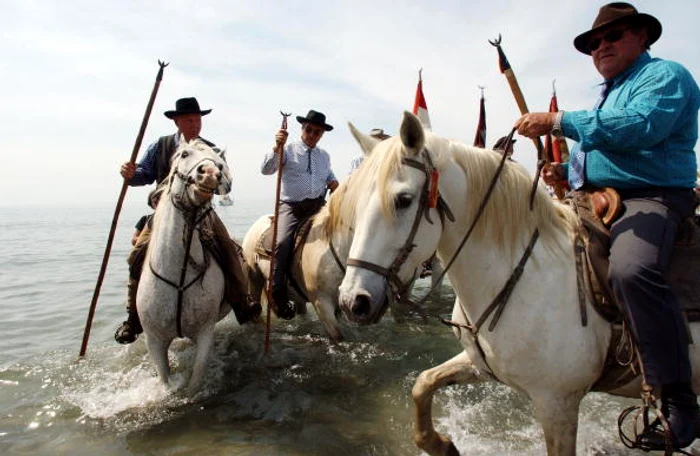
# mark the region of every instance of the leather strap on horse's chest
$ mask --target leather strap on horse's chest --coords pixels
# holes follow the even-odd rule
[[[185,234],[185,238],[186,245],[180,277],[179,284],[174,283],[156,272],[149,260],[149,267],[154,276],[159,279],[177,289],[178,295],[176,311],[176,326],[177,336],[183,338],[182,325],[182,311],[184,292],[195,283],[203,278],[208,268],[209,258],[206,248],[203,248],[204,256],[204,266],[199,268],[190,256],[190,251],[194,232],[210,214],[211,206],[208,206],[198,218],[195,212],[186,225]],[[188,264],[194,266],[198,274],[186,284],[184,284],[188,267]]]

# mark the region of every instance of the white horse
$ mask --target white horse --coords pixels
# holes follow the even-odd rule
[[[136,304],[147,341],[148,350],[163,383],[169,385],[168,347],[176,337],[186,337],[196,342],[196,353],[192,373],[188,384],[189,390],[196,391],[202,382],[209,354],[213,345],[215,323],[224,317],[232,308],[223,300],[225,280],[222,270],[202,244],[203,227],[213,215],[211,201],[214,194],[225,195],[232,189],[229,169],[222,155],[197,138],[187,143],[181,135],[180,145],[172,159],[172,167],[167,181],[161,185],[167,185],[155,213],[151,236],[138,289]]]
[[[443,364],[423,372],[414,384],[413,395],[416,407],[415,440],[418,446],[432,455],[459,454],[450,440],[434,431],[431,414],[432,397],[438,388],[449,384],[497,380],[524,393],[532,400],[537,420],[542,424],[548,455],[575,455],[579,404],[602,373],[613,326],[598,315],[587,301],[588,325],[581,325],[573,240],[577,219],[571,209],[552,201],[543,185],[539,186],[534,198],[534,210],[529,209],[530,178],[523,166],[508,160],[470,237],[447,272],[456,294],[452,320],[463,327],[453,330],[465,350]],[[378,144],[358,177],[358,187],[372,194],[358,211],[347,273],[341,286],[340,306],[349,319],[361,322],[371,322],[381,311],[392,268],[399,281],[408,279],[415,267],[435,250],[445,266],[459,249],[498,168],[501,156],[493,151],[474,148],[424,131],[417,117],[405,112],[399,136]],[[539,236],[515,288],[492,331],[487,327],[495,315],[484,313],[512,275],[538,230]],[[440,196],[455,214],[456,222],[439,223],[438,210],[419,203],[421,193],[432,186],[433,169],[439,174],[438,186]],[[700,382],[700,355],[697,345],[690,346],[696,392]],[[639,380],[617,389],[614,393],[639,398]],[[700,340],[698,324],[690,324],[694,341]],[[402,263],[393,262],[408,247],[408,255]],[[475,326],[486,315],[483,327]],[[415,235],[410,235],[416,222]]]
[[[308,301],[312,303],[317,314],[332,341],[341,341],[344,337],[337,316],[339,312],[338,304],[338,288],[345,274],[345,266],[352,237],[353,220],[331,215],[341,213],[343,198],[348,185],[352,185],[353,176],[349,176],[331,195],[326,205],[312,218],[309,232],[301,249],[301,256],[292,260],[291,278],[296,282]],[[257,248],[262,236],[271,224],[271,215],[263,215],[248,230],[242,242],[243,254],[248,268],[249,294],[262,302],[267,302],[265,289],[269,275],[269,257],[258,255]],[[351,130],[357,139],[364,145],[363,150],[367,156],[380,140],[367,136],[363,136],[354,126],[350,125]],[[298,309],[304,309],[307,301],[292,288],[290,295]]]

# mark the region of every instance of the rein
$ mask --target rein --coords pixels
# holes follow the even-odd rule
[[[489,327],[489,331],[493,331],[504,309],[506,304],[522,274],[526,263],[530,256],[539,237],[539,230],[535,229],[529,243],[514,270],[502,289],[475,323],[465,325],[437,316],[440,321],[449,326],[468,329],[475,337],[483,324],[491,314],[495,313]],[[414,302],[400,292],[406,292],[406,287],[395,291],[399,302],[412,305],[423,318],[431,316],[420,307],[437,288],[461,252],[483,214],[505,165],[507,158],[506,151],[516,129],[512,129],[506,140],[506,145],[502,157],[474,218],[462,240],[445,267],[427,293],[420,299]],[[430,175],[429,168],[433,168],[426,150],[425,155],[429,162],[428,166],[411,159],[404,159],[405,164],[422,170],[427,174],[419,209],[410,235],[395,261],[389,269],[370,263],[353,259],[348,259],[348,265],[353,265],[371,270],[393,280],[389,285],[402,284],[396,275],[401,265],[414,246],[413,242],[420,220],[421,211],[425,211],[428,222],[433,223],[427,215],[427,209],[424,198]],[[454,217],[444,201],[442,206],[448,210],[447,214],[450,221],[454,221]],[[532,211],[533,192],[530,196],[530,208]],[[444,226],[444,220],[441,213],[441,218]],[[462,309],[466,319],[466,312]]]

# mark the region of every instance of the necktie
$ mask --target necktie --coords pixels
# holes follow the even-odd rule
[[[580,148],[580,144],[577,143],[573,148],[570,155],[569,168],[569,184],[573,190],[578,190],[585,184],[585,152]],[[600,109],[605,101],[613,85],[613,81],[605,81],[599,98],[595,105],[594,109]]]
[[[312,173],[311,162],[311,156],[312,148],[310,148],[307,150],[308,156],[308,162],[307,167],[307,171],[310,175]]]

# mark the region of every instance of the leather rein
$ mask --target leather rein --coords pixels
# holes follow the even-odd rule
[[[426,294],[416,302],[409,300],[407,290],[410,283],[405,285],[401,282],[397,274],[401,266],[415,246],[413,242],[423,214],[429,223],[433,223],[429,216],[428,197],[431,173],[434,169],[427,148],[420,153],[426,158],[427,165],[412,159],[404,158],[402,162],[406,165],[422,170],[426,175],[425,181],[417,213],[409,236],[390,268],[386,268],[366,261],[349,258],[347,264],[372,271],[381,275],[386,278],[398,302],[410,304],[424,317],[431,316],[420,307],[437,288],[458,257],[481,217],[498,181],[508,157],[505,151],[511,142],[515,129],[508,135],[502,157],[474,218],[458,247],[437,279]],[[463,324],[437,316],[444,324],[459,328],[466,328],[475,336],[490,315],[494,314],[488,329],[493,331],[515,286],[522,275],[526,263],[530,256],[539,237],[539,230],[536,228],[531,236],[529,243],[515,268],[501,290],[492,301],[475,323]],[[439,196],[437,207],[444,227],[444,220],[445,214],[450,221],[455,221],[454,216],[445,201]],[[530,207],[532,211],[533,192],[530,197]],[[536,179],[532,187],[536,190]],[[466,311],[462,309],[466,319]]]

